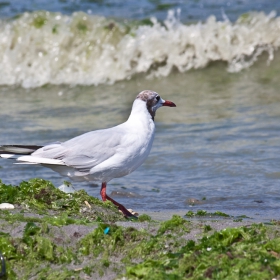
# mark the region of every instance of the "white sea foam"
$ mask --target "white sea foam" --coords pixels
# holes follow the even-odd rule
[[[280,45],[280,19],[273,11],[268,15],[261,13],[254,13],[242,16],[234,24],[225,18],[224,21],[218,21],[212,16],[204,23],[199,23],[188,25],[181,23],[174,11],[170,11],[163,25],[152,17],[152,25],[121,24],[105,18],[81,13],[75,13],[70,16],[54,13],[44,12],[26,13],[16,19],[0,22],[0,85],[20,85],[24,87],[37,87],[49,83],[54,84],[87,85],[109,83],[129,78],[138,73],[144,73],[149,77],[167,76],[174,68],[181,72],[205,67],[212,61],[224,61],[228,63],[228,71],[237,72],[252,65],[263,52],[268,53],[268,61],[272,60],[274,52]]]

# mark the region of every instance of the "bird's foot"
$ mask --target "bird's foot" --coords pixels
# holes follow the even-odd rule
[[[103,182],[101,188],[100,193],[103,201],[109,200],[110,201],[115,205],[117,206],[120,212],[122,212],[125,217],[126,218],[130,219],[130,218],[134,219],[138,219],[136,214],[139,214],[134,212],[130,209],[129,210],[124,207],[124,206],[113,199],[106,194],[106,182]]]
[[[138,217],[133,212],[128,210],[126,207],[119,203],[114,200],[108,196],[106,194],[106,198],[112,202],[113,204],[117,206],[120,212],[122,212],[125,217],[126,218],[130,219],[130,218],[134,219],[138,219]]]
[[[130,213],[137,217],[139,216],[139,213],[136,212],[131,209],[127,209]]]

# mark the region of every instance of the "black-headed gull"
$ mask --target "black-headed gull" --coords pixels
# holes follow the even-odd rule
[[[103,201],[109,200],[113,202],[123,213],[127,217],[133,216],[125,207],[109,197],[106,193],[106,186],[108,182],[114,178],[122,177],[129,174],[139,167],[145,160],[149,154],[153,143],[155,127],[154,120],[155,114],[157,109],[163,106],[176,107],[172,101],[163,100],[156,91],[146,90],[138,94],[133,104],[131,113],[127,121],[117,126],[111,128],[93,131],[80,135],[65,142],[50,144],[43,146],[19,145],[4,145],[0,146],[0,156],[3,158],[15,159],[21,163],[38,164],[50,168],[64,176],[70,177],[73,181],[98,181],[102,183],[101,189],[100,193]]]

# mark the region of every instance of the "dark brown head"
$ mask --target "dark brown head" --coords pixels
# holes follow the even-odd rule
[[[172,102],[167,100],[163,100],[159,95],[158,93],[150,90],[144,90],[137,95],[136,99],[139,99],[145,102],[146,102],[146,106],[153,120],[155,116],[156,110],[162,106],[176,107],[176,105]]]

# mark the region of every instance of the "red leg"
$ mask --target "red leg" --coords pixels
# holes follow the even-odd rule
[[[106,201],[106,187],[107,183],[106,182],[102,182],[102,184],[100,192],[101,197],[103,201]]]
[[[102,182],[102,184],[100,192],[101,196],[103,201],[110,200],[113,204],[117,206],[119,210],[121,210],[125,217],[131,217],[138,218],[130,212],[121,204],[117,202],[111,198],[106,194],[106,182]]]

